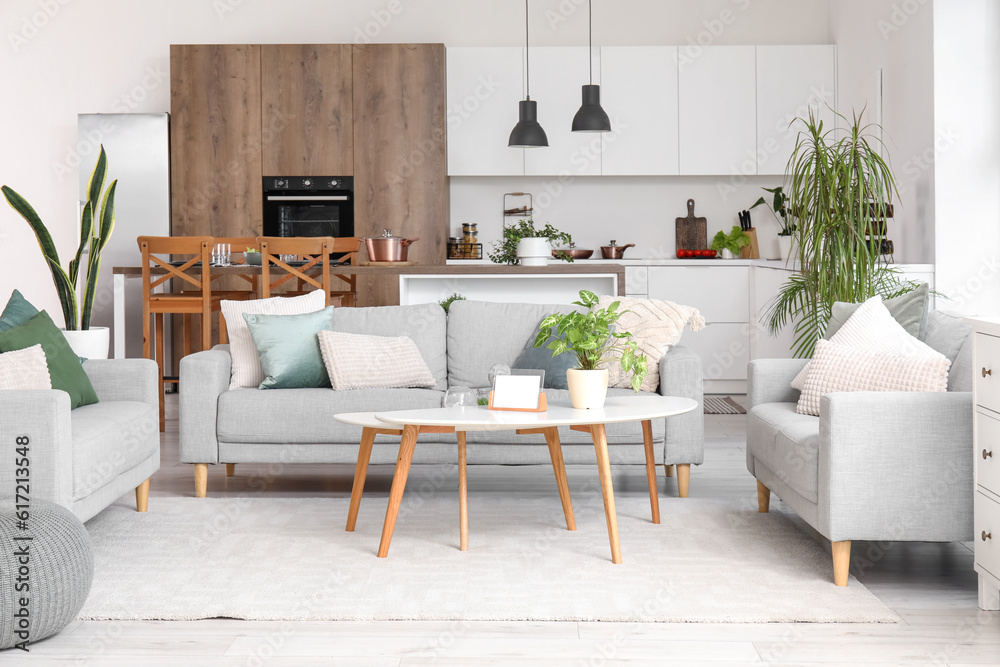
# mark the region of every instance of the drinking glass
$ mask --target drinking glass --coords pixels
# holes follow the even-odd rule
[[[477,395],[470,387],[456,386],[448,389],[442,400],[442,407],[456,407],[477,406]]]

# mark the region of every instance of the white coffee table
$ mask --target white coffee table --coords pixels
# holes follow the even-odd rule
[[[396,432],[402,431],[400,447],[378,554],[379,558],[387,556],[419,433],[433,429],[460,432],[460,475],[464,480],[464,431],[516,430],[520,434],[542,433],[546,437],[569,530],[575,530],[575,525],[558,435],[557,426],[568,426],[573,430],[591,433],[594,442],[613,562],[619,565],[622,561],[605,429],[605,424],[638,421],[642,422],[644,438],[646,466],[653,523],[660,523],[653,450],[651,420],[678,415],[694,410],[697,406],[696,401],[687,398],[656,396],[608,397],[603,408],[596,410],[576,410],[568,404],[550,403],[547,412],[492,411],[482,407],[460,407],[398,411],[375,413],[374,418]],[[362,462],[359,454],[358,471],[362,471]]]

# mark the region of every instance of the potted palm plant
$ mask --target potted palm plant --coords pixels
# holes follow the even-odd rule
[[[112,234],[115,222],[115,195],[117,179],[104,189],[108,163],[105,151],[101,145],[100,153],[87,188],[88,198],[83,208],[80,227],[80,244],[67,267],[63,268],[51,235],[32,206],[14,190],[4,184],[0,190],[8,203],[29,225],[35,234],[41,251],[48,265],[61,303],[67,339],[75,353],[85,358],[107,358],[109,347],[109,331],[107,327],[91,327],[91,318],[100,270],[101,254]],[[83,274],[80,267],[86,263],[86,279],[81,310],[77,298],[77,281]]]
[[[580,290],[580,300],[572,303],[587,308],[587,312],[554,313],[546,317],[539,325],[539,332],[533,344],[536,348],[544,346],[553,351],[552,356],[569,353],[576,356],[578,368],[567,370],[567,382],[573,407],[579,409],[595,409],[603,406],[607,393],[609,374],[605,366],[619,355],[621,367],[626,374],[631,374],[630,384],[635,391],[639,390],[647,373],[647,357],[637,352],[630,333],[614,331],[614,325],[625,311],[619,311],[620,301],[614,301],[605,309],[596,309],[598,298],[592,291]]]
[[[793,352],[799,357],[811,357],[817,340],[823,335],[830,318],[834,301],[858,303],[877,295],[886,300],[913,290],[918,284],[900,279],[899,270],[880,261],[886,219],[897,191],[891,168],[880,154],[881,142],[873,130],[879,127],[874,124],[862,125],[863,111],[849,119],[838,113],[845,126],[844,130],[826,129],[810,110],[809,119],[797,119],[803,126],[786,169],[785,185],[789,186],[785,205],[798,219],[796,258],[799,264],[771,303],[765,317],[770,334],[775,335],[789,323],[794,322]]]

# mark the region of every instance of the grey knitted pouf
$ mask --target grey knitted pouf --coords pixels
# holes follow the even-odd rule
[[[50,502],[37,499],[31,499],[26,529],[20,526],[13,497],[0,497],[0,649],[12,647],[27,640],[33,643],[59,632],[76,618],[90,591],[94,569],[91,541],[83,524],[68,510]]]

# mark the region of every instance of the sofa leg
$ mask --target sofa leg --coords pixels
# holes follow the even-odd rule
[[[769,513],[770,490],[761,482],[757,479],[757,489],[758,507],[759,513]]]
[[[845,587],[848,585],[851,545],[851,541],[846,541],[832,542],[832,552],[834,572],[834,582],[836,586]]]
[[[147,512],[148,504],[148,499],[150,480],[147,478],[144,482],[135,488],[136,506],[137,512]]]
[[[201,498],[205,498],[207,494],[207,486],[208,464],[202,463],[196,463],[194,465],[195,487],[196,497]]]
[[[687,498],[689,493],[690,473],[690,464],[676,464],[676,472],[679,498]]]
[[[235,474],[236,464],[230,463],[225,464],[226,468],[226,477],[233,477]]]
[[[674,466],[671,464],[664,464],[665,477],[669,478],[674,476]]]

